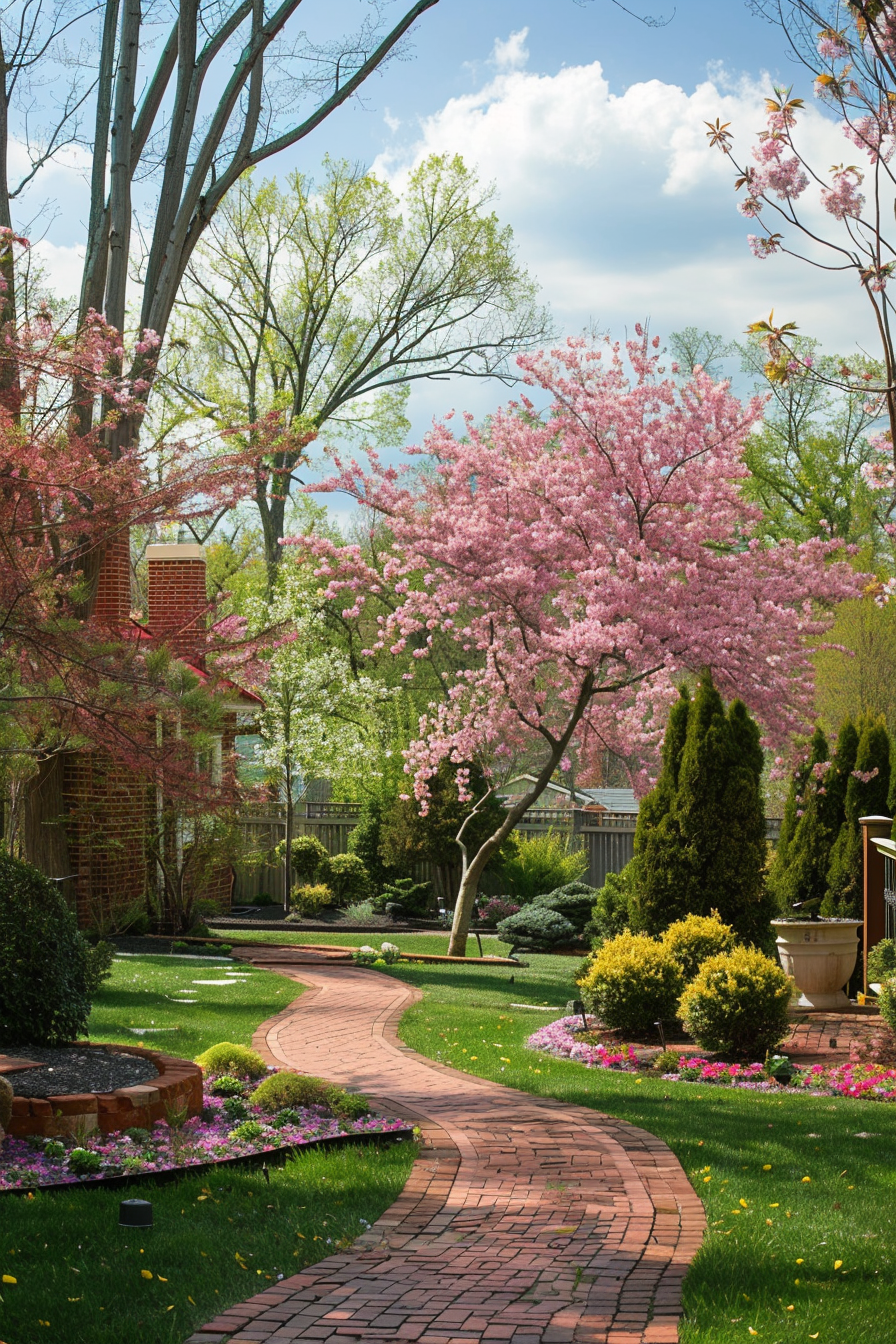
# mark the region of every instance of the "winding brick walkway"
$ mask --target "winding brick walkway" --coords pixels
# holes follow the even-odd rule
[[[395,979],[313,955],[279,964],[275,953],[257,954],[244,950],[249,957],[310,987],[296,1003],[260,1027],[254,1042],[270,1061],[328,1078],[376,1098],[378,1106],[420,1122],[425,1140],[401,1197],[348,1252],[331,1256],[224,1313],[192,1336],[188,1344],[314,1341],[416,1341],[429,1344],[676,1344],[682,1279],[704,1233],[704,1211],[676,1158],[662,1142],[644,1131],[585,1108],[539,1099],[427,1061],[398,1041],[394,1026],[418,992]]]

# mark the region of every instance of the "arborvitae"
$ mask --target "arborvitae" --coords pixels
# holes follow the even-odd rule
[[[640,804],[634,842],[634,859],[624,870],[623,875],[631,895],[633,927],[652,931],[665,927],[676,915],[666,920],[663,913],[673,901],[677,884],[674,864],[669,864],[669,856],[677,851],[670,815],[674,804],[692,704],[688,689],[683,686],[670,712],[661,753],[661,770],[654,789],[646,795]]]
[[[827,826],[826,789],[825,780],[832,767],[827,750],[827,739],[820,728],[815,728],[809,752],[802,793],[799,799],[797,822],[787,853],[786,868],[775,862],[770,878],[770,884],[782,915],[790,915],[794,905],[800,905],[807,900],[815,900],[820,905],[827,889],[827,866],[830,862],[830,849],[836,839],[840,813],[836,813],[836,823]]]
[[[673,805],[654,823],[651,815],[639,827],[634,905],[638,925],[653,933],[690,913],[707,914],[716,907],[724,920],[749,937],[767,915],[762,904],[765,854],[764,817],[761,792],[762,755],[757,728],[740,702],[734,702],[728,714],[709,672],[704,671],[695,697],[688,710],[684,748],[680,755]],[[679,719],[669,755],[671,760],[678,750]]]
[[[823,915],[861,919],[863,906],[863,871],[862,836],[859,817],[870,815],[886,815],[890,788],[891,765],[890,758],[891,745],[884,716],[865,715],[858,725],[859,740],[854,769],[850,774],[845,791],[844,819],[832,849],[828,873],[827,891],[821,910]]]

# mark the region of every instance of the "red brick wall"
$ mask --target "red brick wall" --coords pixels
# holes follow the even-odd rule
[[[68,812],[67,829],[73,874],[78,921],[81,926],[96,926],[100,920],[143,901],[149,876],[146,835],[153,822],[152,790],[130,771],[98,752],[81,751],[66,756],[63,779],[63,793]]]
[[[122,629],[128,625],[131,608],[131,573],[129,532],[125,531],[110,542],[105,549],[100,566],[93,615],[98,623],[117,629]]]
[[[156,545],[148,547],[148,625],[155,636],[167,641],[175,654],[181,657],[196,656],[203,645],[208,604],[206,589],[206,568],[201,546],[183,544],[179,545]]]

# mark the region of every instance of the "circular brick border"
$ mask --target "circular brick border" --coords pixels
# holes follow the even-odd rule
[[[158,1068],[158,1076],[145,1082],[107,1092],[56,1095],[46,1098],[14,1097],[11,1117],[7,1132],[14,1137],[40,1136],[55,1137],[82,1131],[108,1133],[132,1127],[149,1128],[157,1121],[166,1119],[169,1111],[186,1108],[189,1116],[199,1115],[202,1107],[202,1071],[196,1063],[143,1047],[119,1044],[95,1046],[79,1041],[93,1049],[103,1049],[112,1054],[126,1054],[149,1060]]]

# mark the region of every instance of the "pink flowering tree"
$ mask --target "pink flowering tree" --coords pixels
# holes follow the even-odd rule
[[[742,496],[742,444],[762,411],[759,398],[745,407],[701,369],[685,382],[664,376],[656,346],[638,329],[637,340],[593,349],[577,339],[551,354],[519,357],[525,381],[549,394],[553,404],[542,416],[525,396],[498,413],[483,431],[468,418],[461,437],[443,422],[426,439],[427,471],[336,463],[337,473],[323,488],[344,493],[386,518],[393,539],[391,558],[382,570],[371,569],[360,549],[310,535],[289,541],[354,619],[375,601],[370,648],[427,659],[443,640],[455,647],[454,671],[443,675],[443,698],[429,705],[405,761],[421,811],[426,813],[430,781],[445,760],[455,765],[461,793],[474,761],[497,788],[524,763],[535,778],[486,841],[469,853],[461,829],[462,874],[449,951],[462,955],[479,880],[486,864],[574,749],[583,774],[609,748],[629,762],[636,787],[645,788],[677,677],[708,665],[725,693],[741,695],[776,740],[806,722],[812,708],[811,644],[826,628],[825,605],[860,592],[860,578],[833,554],[838,544],[821,540],[765,546],[751,536],[760,515]]]
[[[829,376],[799,357],[793,346],[794,322],[775,326],[773,316],[748,328],[764,342],[768,351],[767,375],[778,383],[808,373],[848,392],[866,391],[868,404],[889,421],[887,429],[872,439],[879,456],[864,469],[868,485],[881,492],[877,519],[891,537],[896,536],[896,349],[891,281],[896,270],[896,235],[889,229],[896,186],[896,7],[881,0],[757,0],[757,9],[784,28],[792,48],[812,79],[815,96],[835,115],[843,135],[844,161],[830,166],[812,161],[799,128],[806,106],[787,89],[775,88],[766,103],[766,121],[746,159],[736,154],[730,123],[707,123],[709,141],[727,155],[735,170],[740,212],[761,228],[747,239],[756,258],[765,259],[779,253],[797,257],[823,272],[851,272],[873,311],[885,376],[878,380],[863,361]],[[818,204],[829,218],[829,229],[818,223]]]

